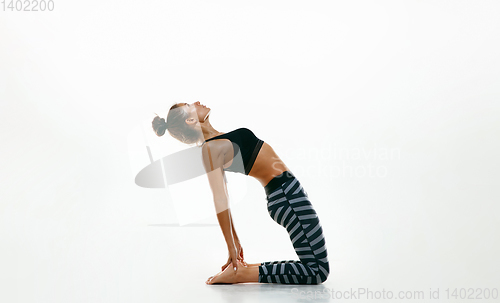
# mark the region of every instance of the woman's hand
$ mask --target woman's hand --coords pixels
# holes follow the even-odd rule
[[[238,241],[234,244],[236,245],[235,252],[235,259],[234,263],[236,264],[238,262],[235,260],[238,260],[243,264],[241,265],[247,266],[247,264],[244,260],[243,254],[243,250],[241,245]],[[231,251],[229,254],[228,261],[222,266],[222,270],[223,272],[225,268],[231,264],[233,259],[232,260]]]
[[[247,264],[244,260],[243,251],[243,250],[242,246],[238,243],[237,246],[237,258],[246,268]]]
[[[230,264],[233,267],[235,272],[236,272],[238,266],[237,265],[237,252],[236,248],[231,248],[233,249],[229,249],[229,255],[227,263],[222,267],[222,271],[228,267]]]

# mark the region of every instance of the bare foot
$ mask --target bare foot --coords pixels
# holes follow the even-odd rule
[[[207,279],[206,284],[231,284],[236,283],[236,270],[235,272],[232,266],[228,266],[225,270],[220,272],[214,276],[211,276],[211,277]],[[240,270],[242,266],[240,263],[240,269],[237,270]]]
[[[235,272],[232,266],[228,266],[225,270],[209,278],[205,283],[209,285],[216,284],[224,284],[247,283],[258,283],[259,279],[259,267],[257,266],[243,266],[241,262],[238,261],[238,270]],[[260,263],[256,263],[256,265],[260,265]]]

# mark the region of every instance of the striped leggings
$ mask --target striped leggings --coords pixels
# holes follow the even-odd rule
[[[263,283],[306,284],[319,284],[324,282],[329,274],[329,265],[325,240],[319,219],[308,198],[307,192],[303,188],[297,178],[290,171],[286,171],[277,176],[265,186],[268,212],[273,219],[287,230],[295,250],[300,260],[276,261],[263,262],[259,267],[259,273],[258,282]]]

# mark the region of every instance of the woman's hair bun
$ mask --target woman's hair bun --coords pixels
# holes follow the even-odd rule
[[[152,124],[153,130],[154,130],[157,136],[163,136],[165,133],[167,128],[167,124],[164,118],[160,118],[157,114],[153,119]]]

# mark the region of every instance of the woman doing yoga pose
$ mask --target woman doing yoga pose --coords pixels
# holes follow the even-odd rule
[[[221,272],[209,278],[207,284],[254,282],[265,283],[304,284],[319,284],[324,282],[329,274],[329,265],[325,240],[319,219],[308,198],[307,193],[298,180],[278,156],[270,145],[256,137],[249,129],[241,128],[225,133],[219,132],[212,127],[209,120],[211,109],[197,102],[191,103],[176,103],[170,109],[166,120],[156,116],[152,123],[155,133],[160,137],[168,130],[171,136],[186,144],[196,144],[202,147],[203,162],[213,194],[218,221],[227,244],[229,257]],[[247,264],[243,258],[243,250],[232,221],[225,179],[225,171],[238,172],[255,178],[263,185],[266,194],[267,208],[272,219],[287,230],[299,260],[273,261],[251,264]],[[237,153],[242,156],[243,166],[236,165]]]

